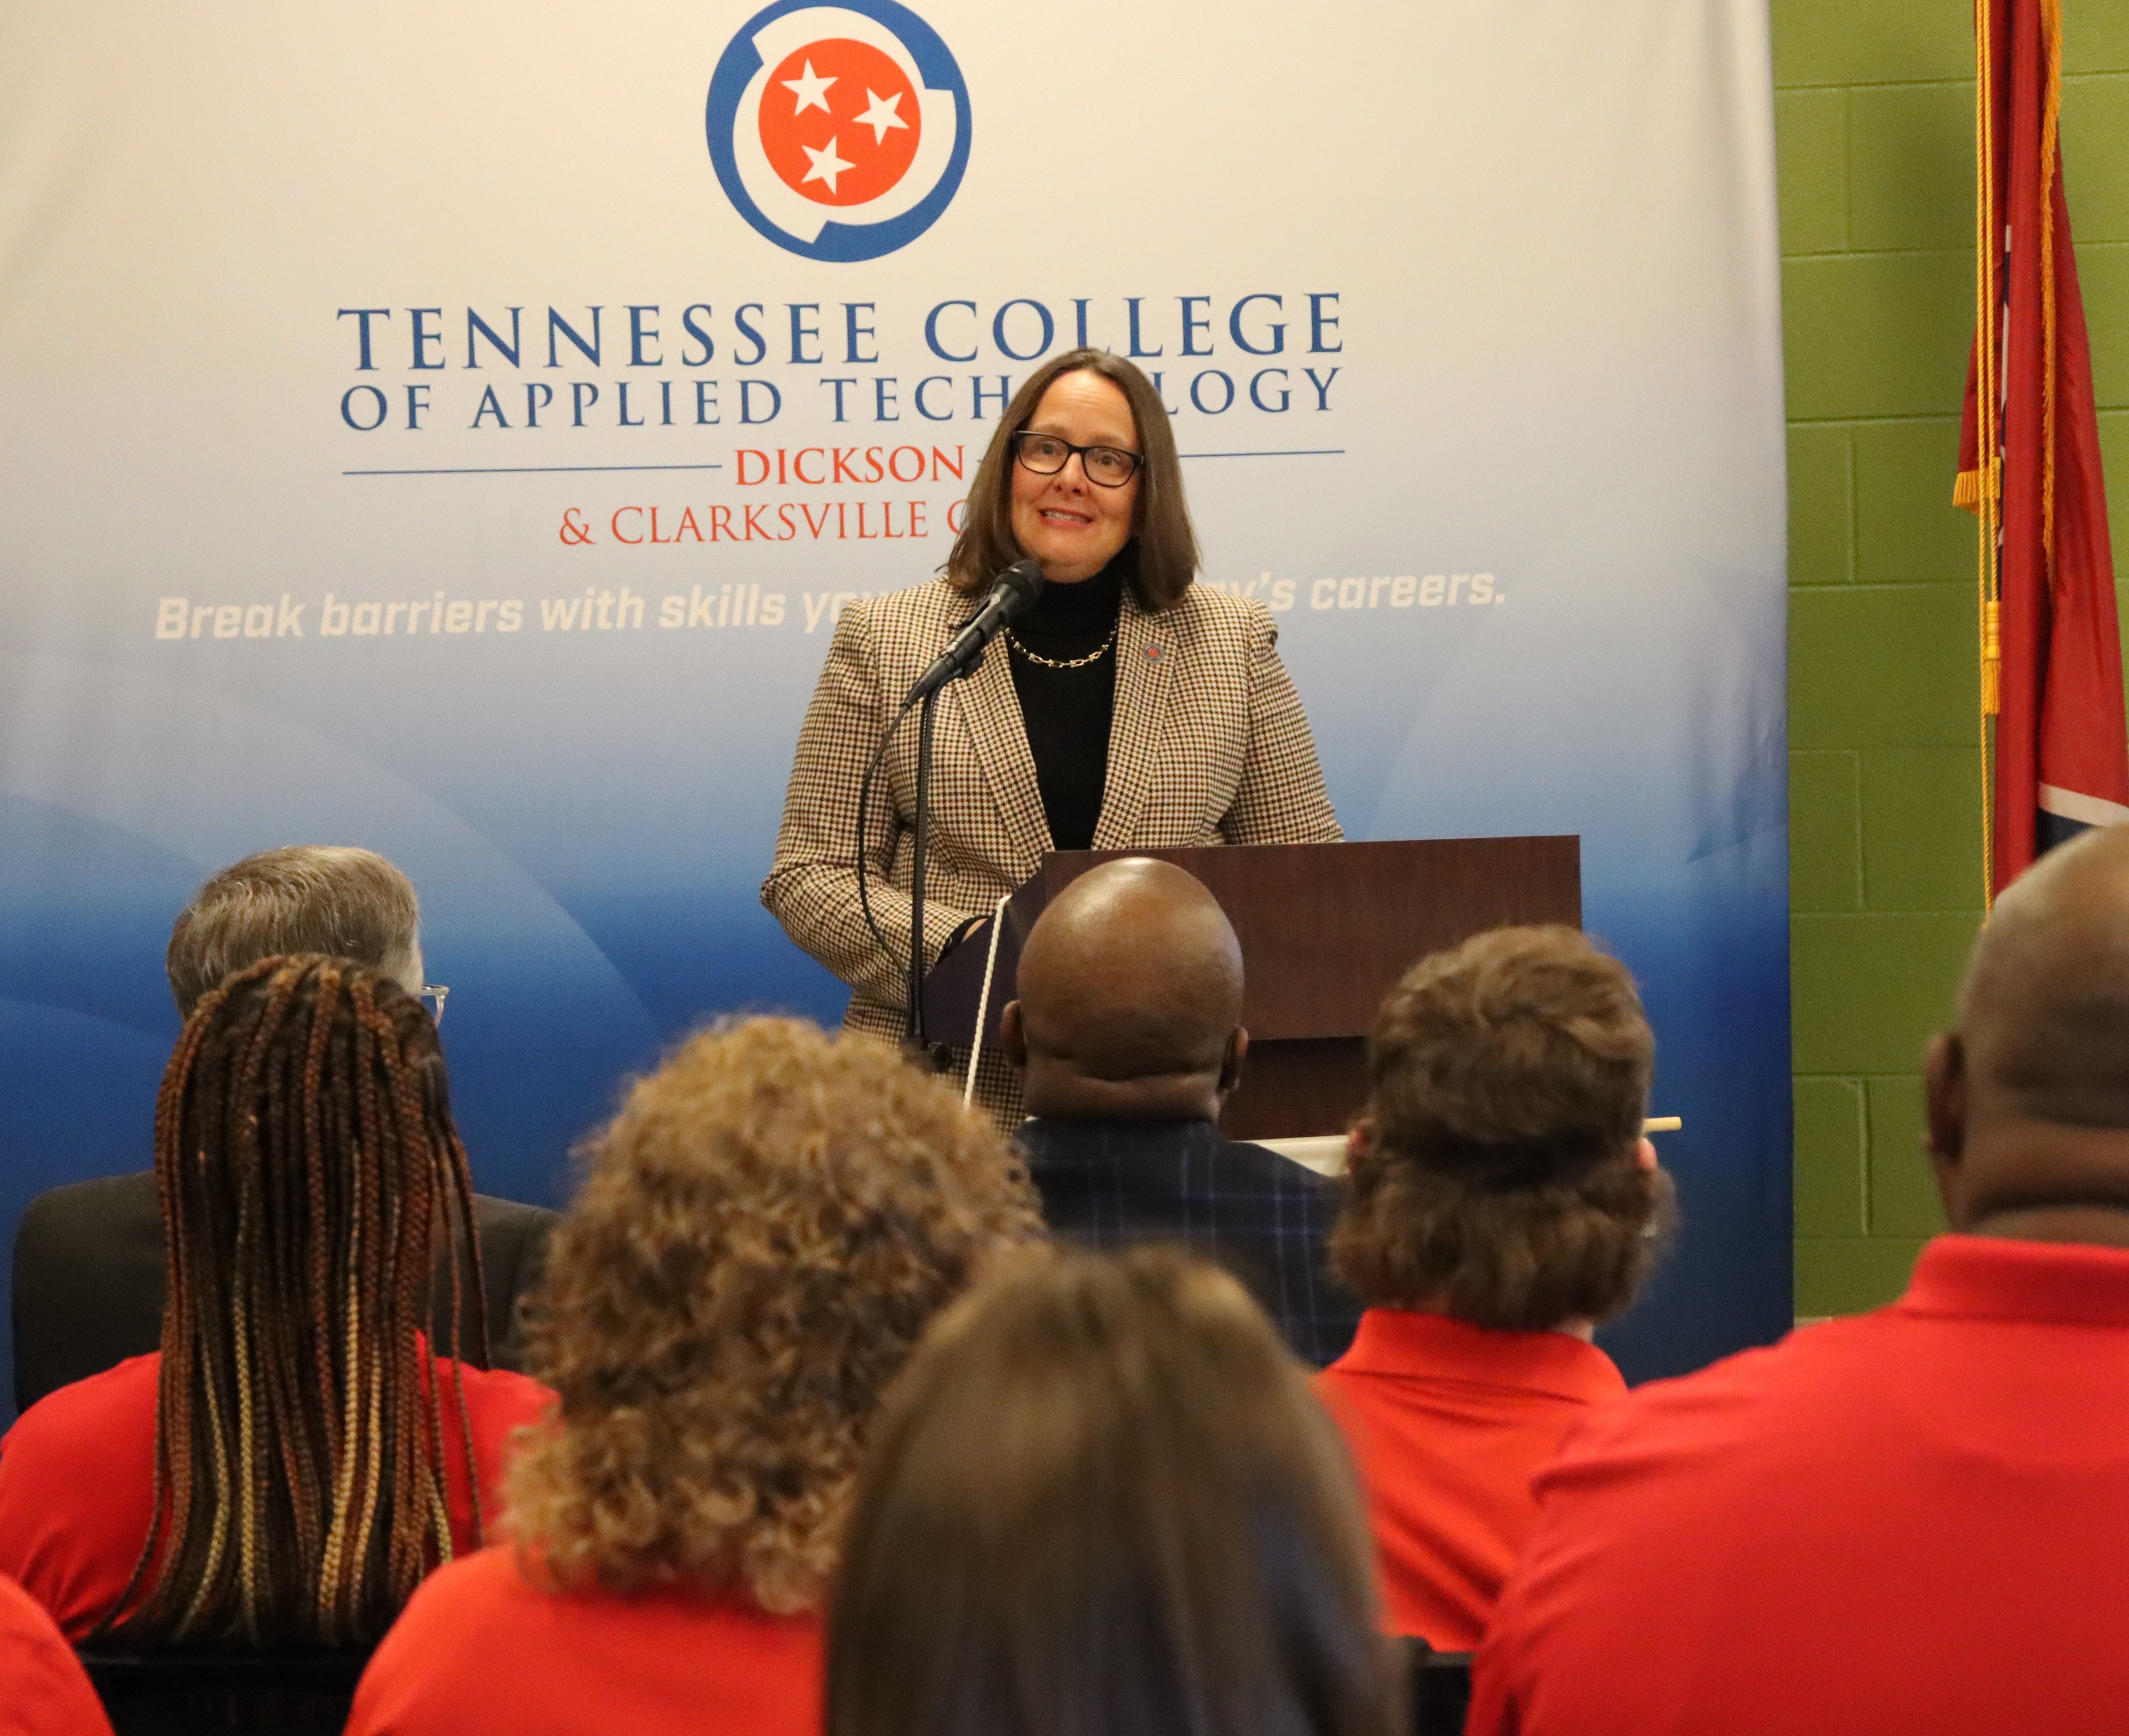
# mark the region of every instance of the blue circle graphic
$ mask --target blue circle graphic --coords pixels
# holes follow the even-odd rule
[[[950,158],[936,183],[917,206],[899,216],[872,224],[829,221],[810,244],[779,226],[762,212],[741,179],[733,141],[740,100],[764,60],[752,41],[756,32],[781,16],[822,7],[825,0],[775,0],[736,31],[717,63],[708,90],[706,119],[708,150],[719,183],[732,205],[760,235],[791,252],[816,260],[851,263],[871,260],[897,250],[921,236],[942,214],[959,188],[968,159],[971,137],[970,102],[965,81],[947,45],[922,18],[895,0],[827,0],[836,7],[869,17],[893,34],[915,62],[926,89],[951,92],[955,105],[956,129]]]

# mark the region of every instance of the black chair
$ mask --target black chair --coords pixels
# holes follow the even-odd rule
[[[370,1655],[363,1651],[265,1655],[82,1653],[80,1658],[117,1736],[199,1736],[235,1730],[279,1733],[279,1736],[341,1736],[357,1683]]]
[[[1414,1636],[1405,1638],[1408,1692],[1413,1736],[1463,1736],[1470,1699],[1472,1653],[1436,1651],[1423,1638]]]

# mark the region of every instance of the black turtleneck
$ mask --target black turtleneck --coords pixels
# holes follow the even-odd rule
[[[1101,572],[1083,582],[1046,584],[1036,602],[1007,630],[1007,654],[1053,844],[1060,850],[1091,849],[1103,803],[1114,701],[1117,657],[1115,639],[1123,587],[1136,570],[1135,545],[1129,544]],[[1103,647],[1101,655],[1081,667],[1060,670],[1033,662],[1022,648],[1058,663],[1083,657]]]

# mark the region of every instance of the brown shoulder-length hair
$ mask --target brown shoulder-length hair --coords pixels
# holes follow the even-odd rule
[[[560,1395],[560,1423],[520,1455],[509,1482],[508,1523],[526,1568],[542,1583],[622,1590],[676,1581],[741,1591],[764,1610],[788,1613],[817,1605],[833,1565],[864,1435],[882,1391],[936,1311],[961,1291],[1001,1247],[1040,1236],[1039,1209],[1021,1162],[945,1082],[912,1070],[893,1048],[866,1037],[831,1038],[803,1020],[758,1017],[697,1034],[631,1089],[616,1119],[590,1142],[583,1187],[553,1235],[545,1280],[527,1320],[530,1364]]]
[[[1653,1068],[1654,1041],[1630,973],[1570,927],[1541,926],[1494,930],[1418,963],[1383,1003],[1368,1044],[1370,1092],[1346,1174],[1346,1200],[1330,1242],[1331,1269],[1371,1306],[1432,1307],[1478,1325],[1536,1330],[1623,1312],[1641,1285],[1674,1206],[1670,1178],[1636,1159]]]
[[[1271,1325],[1229,1275],[1175,1250],[1145,1247],[1120,1255],[1076,1253],[1020,1260],[945,1316],[896,1388],[865,1472],[829,1618],[826,1729],[829,1736],[1387,1736],[1404,1728],[1393,1656],[1376,1628],[1369,1538],[1344,1445]]]
[[[1022,386],[1003,413],[971,484],[964,524],[941,570],[950,585],[966,595],[987,592],[998,572],[1023,557],[1011,526],[1010,507],[1013,437],[1031,422],[1044,393],[1061,375],[1077,371],[1093,372],[1118,387],[1131,404],[1142,463],[1132,522],[1136,554],[1135,584],[1141,603],[1150,611],[1164,609],[1184,596],[1198,568],[1200,555],[1184,497],[1171,420],[1148,378],[1129,361],[1105,350],[1082,348],[1066,352],[1042,364]]]

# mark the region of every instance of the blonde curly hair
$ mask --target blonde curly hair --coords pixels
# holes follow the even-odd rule
[[[527,1320],[531,1367],[560,1395],[560,1423],[528,1442],[509,1479],[509,1523],[522,1563],[543,1583],[624,1591],[676,1581],[743,1589],[762,1610],[784,1614],[818,1607],[835,1565],[865,1435],[881,1395],[933,1316],[1006,1248],[1041,1238],[1040,1208],[1019,1158],[940,1080],[919,1074],[877,1039],[830,1037],[805,1021],[758,1017],[698,1034],[631,1088],[615,1120],[587,1144],[584,1184],[552,1239],[546,1277]]]

